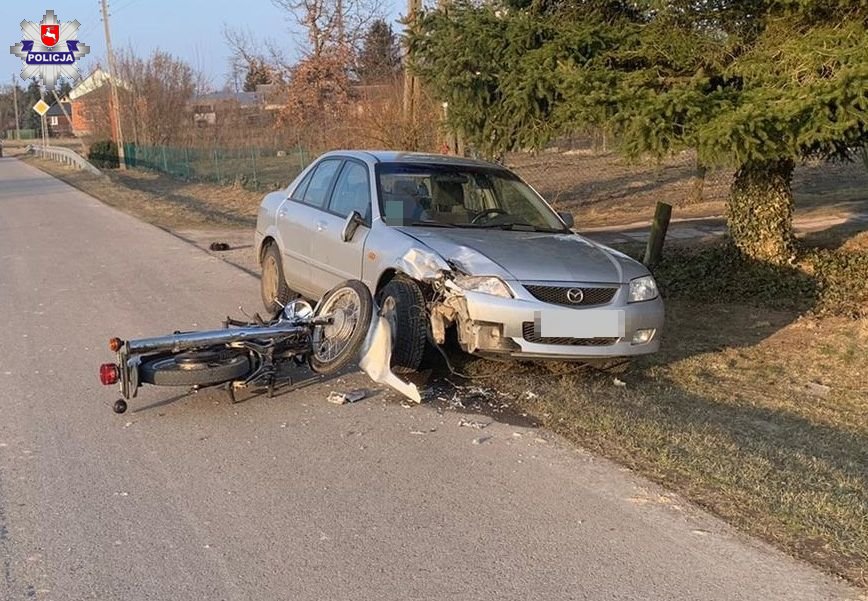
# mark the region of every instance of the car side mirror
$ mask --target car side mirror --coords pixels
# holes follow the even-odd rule
[[[559,211],[558,215],[568,228],[572,228],[574,225],[574,218],[571,212]]]
[[[358,212],[354,210],[348,215],[341,233],[341,238],[343,242],[350,242],[359,226],[364,224],[364,220]]]

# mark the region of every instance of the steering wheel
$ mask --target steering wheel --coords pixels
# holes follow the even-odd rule
[[[470,224],[476,224],[483,216],[489,215],[508,214],[508,212],[501,208],[493,207],[495,208],[491,208],[485,209],[473,217]]]

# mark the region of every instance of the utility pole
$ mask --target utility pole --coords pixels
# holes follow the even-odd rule
[[[416,111],[418,102],[419,92],[419,82],[418,78],[412,74],[407,63],[409,60],[409,46],[406,50],[404,73],[403,110],[405,118],[411,121],[415,122]],[[421,0],[408,0],[408,14],[407,18],[408,28],[411,28],[415,26],[418,15],[422,8],[422,4]]]
[[[15,116],[16,135],[16,139],[20,141],[21,138],[20,133],[20,125],[18,105],[17,94],[17,84],[14,73],[12,76],[12,84],[13,100]]]
[[[40,115],[41,123],[42,134],[43,144],[43,148],[47,148],[47,139],[48,135],[47,130],[47,120],[44,112]],[[44,86],[40,86],[40,98],[44,103]]]
[[[109,66],[109,82],[111,94],[111,110],[113,130],[118,150],[119,167],[122,171],[126,169],[124,150],[124,145],[120,115],[119,100],[115,79],[117,71],[112,50],[107,0],[101,0],[102,20],[103,18],[107,54]]]

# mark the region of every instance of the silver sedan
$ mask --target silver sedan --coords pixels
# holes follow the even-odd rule
[[[427,341],[441,344],[452,336],[467,353],[523,358],[594,361],[634,356],[658,351],[665,312],[655,281],[645,266],[623,254],[573,233],[571,214],[555,212],[545,200],[515,174],[498,165],[452,156],[376,151],[336,151],[322,155],[285,189],[265,195],[259,210],[254,244],[262,269],[262,297],[270,312],[298,294],[314,300],[343,280],[360,279],[370,288],[381,307],[388,307],[394,335],[393,364],[395,371],[411,371],[419,367]]]

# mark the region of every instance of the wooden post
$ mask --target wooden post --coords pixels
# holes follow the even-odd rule
[[[655,212],[643,262],[646,266],[651,267],[657,264],[661,256],[664,242],[671,216],[672,206],[666,203],[658,202],[656,206]]]

